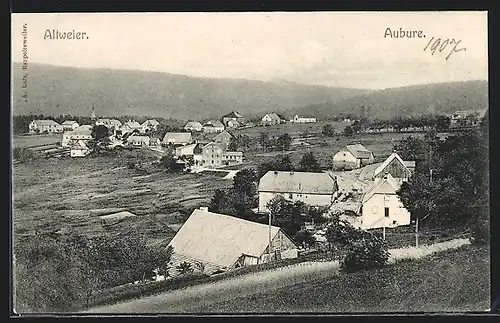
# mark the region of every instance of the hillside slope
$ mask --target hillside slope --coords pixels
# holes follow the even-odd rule
[[[13,67],[13,115],[36,113],[51,115],[69,114],[74,115],[89,116],[94,105],[98,116],[116,116],[131,115],[169,117],[182,119],[219,117],[233,110],[239,111],[248,117],[260,115],[264,112],[275,111],[284,113],[288,110],[306,105],[328,101],[333,102],[368,92],[364,90],[305,85],[289,82],[274,83],[270,82],[230,79],[201,78],[157,72],[124,70],[75,68],[37,64],[29,64],[28,76],[27,103],[21,97],[25,90],[21,88],[23,73],[20,64],[15,63]]]
[[[484,111],[488,105],[488,81],[465,81],[434,84],[430,84],[386,89],[337,101],[331,101],[319,104],[313,104],[297,109],[296,113],[311,115],[321,118],[335,115],[352,113],[370,118],[378,118],[385,119],[395,116],[416,115],[433,113],[442,114],[452,113],[458,110]]]

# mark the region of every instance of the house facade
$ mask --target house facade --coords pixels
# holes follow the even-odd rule
[[[239,151],[240,152],[229,152],[227,151],[222,154],[222,162],[221,160],[222,165],[226,166],[242,164],[243,162],[243,152]]]
[[[189,132],[167,132],[164,137],[162,141],[163,145],[186,145],[191,143],[192,141],[192,134]]]
[[[76,121],[72,120],[67,120],[62,123],[63,131],[71,131],[76,129],[80,126],[79,125]]]
[[[330,206],[333,200],[334,193],[338,191],[337,179],[326,173],[295,172],[285,171],[268,171],[259,181],[259,185],[258,189],[259,195],[259,212],[268,212],[267,203],[275,197],[279,195],[292,202],[300,201],[313,206]]]
[[[227,126],[229,121],[234,120],[232,121],[236,121],[240,124],[244,124],[245,123],[245,119],[242,114],[236,111],[233,111],[223,116],[221,120],[223,124],[223,125]]]
[[[301,117],[297,115],[292,119],[291,118],[290,122],[295,123],[315,123],[317,122],[316,118],[312,117]]]
[[[53,120],[48,119],[46,120],[34,120],[30,122],[29,127],[29,132],[32,133],[59,133],[63,132],[63,126],[59,124]]]
[[[360,213],[362,218],[358,220],[360,228],[365,229],[372,229],[386,227],[390,228],[410,224],[410,213],[404,206],[396,193],[400,186],[396,180],[389,174],[388,174],[381,178],[377,178],[372,186],[363,197]]]
[[[62,148],[63,147],[68,147],[72,141],[80,141],[78,140],[88,141],[92,139],[91,130],[83,129],[76,129],[76,130],[64,132],[63,135],[61,143]]]
[[[275,113],[269,113],[265,115],[264,115],[260,122],[261,125],[264,126],[269,126],[273,125],[280,124],[282,119]]]
[[[206,122],[203,126],[203,132],[207,134],[214,133],[219,133],[223,131],[224,131],[225,127],[223,123],[217,120],[213,120]]]
[[[203,130],[203,126],[200,122],[196,121],[188,121],[184,127],[185,130],[192,132],[194,131],[199,132]]]
[[[70,156],[73,157],[84,157],[90,154],[90,150],[85,141],[81,140],[73,141],[70,147]]]
[[[154,131],[156,131],[159,125],[159,123],[157,120],[153,119],[148,119],[150,120],[147,120],[141,125],[143,134],[144,133]]]
[[[131,144],[134,147],[146,147],[150,146],[150,137],[148,136],[141,136],[133,135],[131,136],[130,136],[126,139],[127,143]]]
[[[172,247],[174,251],[172,258],[172,267],[181,262],[186,261],[193,264],[199,262],[204,264],[204,273],[210,275],[218,271],[226,271],[244,266],[265,263],[272,259],[296,258],[298,246],[278,227],[254,222],[227,215],[209,212],[207,207],[203,207],[194,211],[178,231],[168,246]],[[268,244],[271,236],[271,245]]]
[[[122,127],[122,123],[119,120],[115,119],[111,119],[101,118],[103,119],[98,119],[95,123],[95,125],[103,125],[109,127],[107,128],[111,128],[118,129]]]
[[[228,120],[226,124],[226,127],[230,129],[235,129],[240,127],[244,125],[243,124],[236,120]]]
[[[356,144],[354,145],[348,145],[337,152],[333,157],[333,164],[336,166],[345,166],[351,168],[359,168],[374,162],[374,157],[373,153],[360,144]]]
[[[404,161],[395,151],[378,167],[374,170],[373,179],[382,178],[387,174],[390,174],[395,180],[399,182],[408,181],[412,175],[414,171],[415,167],[415,161]]]
[[[224,130],[213,138],[213,141],[217,143],[223,144],[226,148],[228,147],[232,138],[234,138],[234,136],[228,132],[229,131]]]
[[[209,168],[214,168],[219,167],[223,165],[222,160],[223,162],[223,155],[225,151],[223,145],[213,142],[203,145],[202,152],[202,166]]]

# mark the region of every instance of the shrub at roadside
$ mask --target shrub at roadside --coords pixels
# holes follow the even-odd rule
[[[346,255],[341,262],[341,269],[345,272],[355,272],[360,270],[378,268],[385,266],[389,259],[389,253],[386,242],[379,236],[370,234],[365,236],[351,245]]]

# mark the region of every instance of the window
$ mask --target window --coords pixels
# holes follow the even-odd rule
[[[293,198],[293,194],[291,192],[289,195],[290,200],[291,199]]]
[[[384,210],[384,215],[385,217],[389,217],[389,207],[385,207]]]
[[[393,224],[396,225],[397,223],[397,221],[393,221]]]
[[[378,212],[378,206],[373,206],[372,209],[372,213],[375,214]]]

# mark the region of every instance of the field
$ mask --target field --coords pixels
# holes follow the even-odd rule
[[[332,313],[393,312],[443,312],[486,311],[490,308],[489,252],[487,248],[469,245],[453,250],[444,251],[415,260],[400,260],[381,269],[359,272],[351,274],[339,273],[338,262],[306,263],[269,271],[258,272],[212,283],[199,285],[114,305],[95,308],[89,311],[95,313],[233,313]]]
[[[37,135],[17,136],[13,136],[13,142],[12,144],[13,148],[30,148],[40,146],[56,144],[60,142],[63,134],[56,134],[54,135],[50,134],[45,135]]]
[[[153,152],[142,150],[122,151],[113,156],[87,157],[83,159],[66,158],[50,159],[35,159],[29,164],[14,164],[13,188],[14,236],[18,238],[29,236],[35,232],[51,232],[64,231],[70,228],[89,235],[104,233],[108,231],[137,232],[144,233],[153,242],[171,238],[175,232],[169,226],[175,227],[184,222],[194,208],[207,203],[212,196],[215,189],[232,185],[232,181],[208,174],[169,174],[154,164],[158,158]],[[126,210],[139,216],[128,218],[112,226],[104,226],[100,220],[99,215]],[[142,169],[130,169],[126,167],[129,162],[139,162],[148,163]]]
[[[326,124],[330,124],[336,132],[341,133],[343,132],[345,127],[351,124],[351,122],[339,122],[333,121],[331,122],[326,122],[306,123],[302,124],[298,123],[289,123],[289,122],[277,125],[269,126],[258,126],[234,131],[235,134],[243,134],[247,135],[251,137],[256,137],[260,136],[260,133],[264,132],[269,134],[269,136],[279,136],[284,133],[287,133],[293,137],[298,137],[306,132],[310,134],[320,134],[323,128]]]

